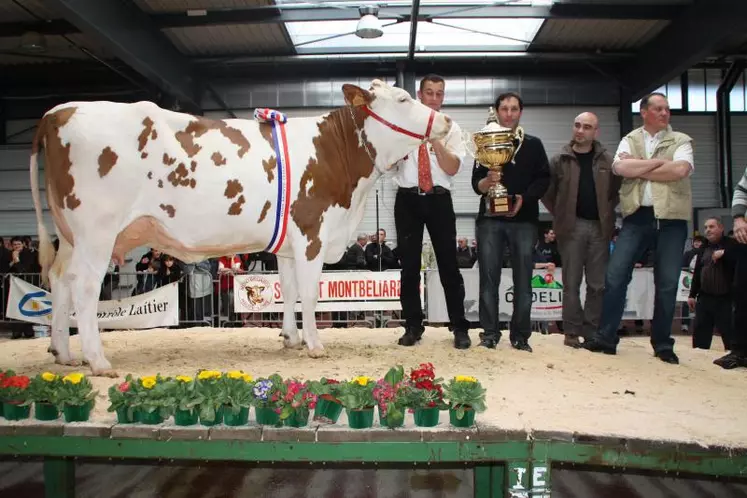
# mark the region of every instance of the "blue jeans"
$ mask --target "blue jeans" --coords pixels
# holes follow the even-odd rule
[[[675,311],[677,290],[681,267],[682,256],[687,235],[687,221],[655,219],[652,207],[641,207],[634,213],[625,218],[614,249],[610,257],[605,280],[605,292],[599,330],[596,335],[597,341],[609,347],[615,347],[619,341],[617,333],[624,310],[628,286],[631,280],[634,265],[642,258],[646,250],[653,244],[655,253],[654,270],[655,297],[651,336],[651,343],[656,353],[673,349],[674,341],[671,336],[671,329]]]
[[[513,275],[513,312],[510,328],[510,339],[512,343],[522,340],[527,341],[531,334],[531,323],[530,318],[532,302],[532,294],[531,283],[533,267],[533,249],[537,235],[536,226],[530,222],[508,222],[497,219],[482,219],[477,222],[476,231],[479,271],[479,313],[480,323],[484,331],[482,338],[498,341],[501,336],[499,321],[499,294],[504,248],[508,243]]]

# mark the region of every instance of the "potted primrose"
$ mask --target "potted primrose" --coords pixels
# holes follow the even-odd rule
[[[421,363],[418,369],[411,369],[410,380],[412,387],[407,396],[408,399],[407,404],[414,412],[414,417],[415,425],[421,427],[433,427],[439,424],[439,420],[440,410],[448,408],[443,399],[443,389],[441,383],[443,379],[435,377],[435,369],[431,363]]]
[[[316,396],[317,400],[314,410],[313,421],[327,424],[335,424],[338,420],[343,408],[342,402],[340,399],[341,395],[342,385],[338,380],[324,377],[317,381],[310,382],[310,390]]]
[[[128,374],[123,382],[111,385],[108,390],[108,395],[110,404],[106,411],[111,412],[116,412],[118,424],[126,424],[139,422],[139,410],[137,396],[137,388],[131,374]]]
[[[376,385],[374,380],[365,376],[359,376],[343,384],[342,391],[342,400],[347,412],[349,426],[354,429],[370,428],[373,424],[373,412],[376,401],[373,395],[373,391]]]
[[[252,389],[253,402],[257,424],[262,425],[280,425],[279,404],[283,383],[283,379],[277,374],[273,374],[268,377],[257,379]]]
[[[475,377],[462,375],[457,375],[444,386],[444,394],[449,403],[449,412],[451,425],[457,427],[471,427],[474,423],[476,412],[483,412],[486,408],[485,399],[486,395],[486,391],[480,383]]]
[[[225,398],[223,406],[223,421],[226,426],[239,426],[248,424],[249,411],[253,400],[252,391],[254,384],[252,376],[241,371],[235,370],[227,373],[223,378],[225,393]]]
[[[309,382],[301,382],[295,379],[286,379],[280,389],[280,396],[278,402],[279,418],[284,425],[292,427],[304,427],[308,425],[310,411],[315,408],[317,401],[317,396],[311,391]]]
[[[58,375],[51,372],[45,372],[38,375],[31,380],[28,391],[28,401],[34,403],[34,417],[38,420],[45,421],[56,420],[59,416],[58,401],[59,391],[62,386],[62,378]]]
[[[98,393],[97,391],[93,391],[93,387],[90,381],[84,374],[75,372],[62,377],[62,384],[58,392],[58,404],[62,409],[64,416],[65,422],[81,422],[89,420],[90,413],[95,404],[95,398]]]
[[[373,392],[379,411],[379,420],[381,425],[390,428],[403,427],[408,399],[408,395],[411,388],[408,378],[405,375],[403,366],[399,365],[391,368],[384,377],[377,382]]]

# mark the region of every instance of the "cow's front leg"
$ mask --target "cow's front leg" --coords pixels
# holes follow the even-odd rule
[[[322,344],[318,336],[315,314],[319,291],[319,285],[322,269],[322,259],[321,254],[311,261],[306,260],[304,251],[304,257],[296,260],[296,277],[302,305],[303,327],[304,338],[307,344],[309,356],[316,358],[324,356],[325,352]]]
[[[284,301],[283,314],[283,323],[282,334],[284,338],[284,346],[287,348],[300,349],[303,343],[299,337],[295,315],[295,305],[299,295],[298,286],[296,281],[295,264],[293,259],[277,257],[278,269]]]

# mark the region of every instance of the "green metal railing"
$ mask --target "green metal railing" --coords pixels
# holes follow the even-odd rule
[[[44,475],[48,498],[72,498],[75,493],[75,458],[166,461],[234,461],[273,465],[301,463],[320,468],[330,465],[349,464],[357,468],[383,465],[405,468],[425,468],[429,466],[473,468],[475,496],[481,498],[551,498],[551,469],[554,464],[579,464],[597,467],[613,467],[619,471],[640,470],[726,478],[747,478],[747,450],[706,448],[697,445],[605,438],[582,437],[566,434],[530,434],[483,426],[467,430],[407,428],[392,431],[384,428],[355,431],[333,426],[323,426],[298,429],[249,426],[236,428],[220,427],[177,427],[165,424],[158,426],[87,423],[36,422],[0,423],[0,456],[14,458],[40,457],[44,459]]]

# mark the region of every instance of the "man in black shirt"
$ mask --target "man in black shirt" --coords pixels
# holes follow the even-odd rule
[[[612,173],[613,156],[596,139],[598,135],[598,119],[593,113],[585,112],[575,118],[571,142],[550,160],[551,179],[549,188],[542,201],[551,213],[562,260],[563,300],[563,327],[566,346],[577,348],[581,346],[580,337],[592,338],[599,325],[601,315],[607,263],[609,258],[609,249],[615,226],[615,215],[614,210],[619,198],[620,178]],[[585,272],[586,279],[586,296],[583,310],[580,299],[580,286]]]
[[[735,258],[731,257],[733,251],[738,244],[735,240],[725,236],[722,221],[716,218],[708,218],[705,222],[705,233],[708,244],[697,258],[688,300],[690,311],[695,311],[695,325],[692,337],[692,348],[710,349],[714,326],[719,329],[725,349],[731,350],[730,341],[732,334],[732,288],[736,264]],[[725,251],[731,253],[726,257],[722,257]]]
[[[528,340],[531,334],[531,314],[532,298],[533,250],[537,235],[537,224],[539,212],[538,202],[545,193],[549,183],[549,171],[547,155],[540,139],[526,134],[523,143],[513,162],[506,164],[500,174],[476,162],[473,167],[472,184],[474,191],[481,196],[476,225],[476,236],[479,249],[478,253],[480,298],[479,308],[480,322],[484,331],[481,335],[481,347],[495,348],[501,336],[498,307],[502,257],[505,245],[509,245],[513,278],[513,312],[510,328],[510,340],[513,347],[519,350],[531,352]],[[518,127],[523,108],[523,101],[518,94],[511,92],[499,95],[495,104],[500,125],[512,129]],[[485,204],[483,196],[499,181],[506,187],[509,195],[515,195],[515,200],[512,211],[502,216],[485,216]]]

